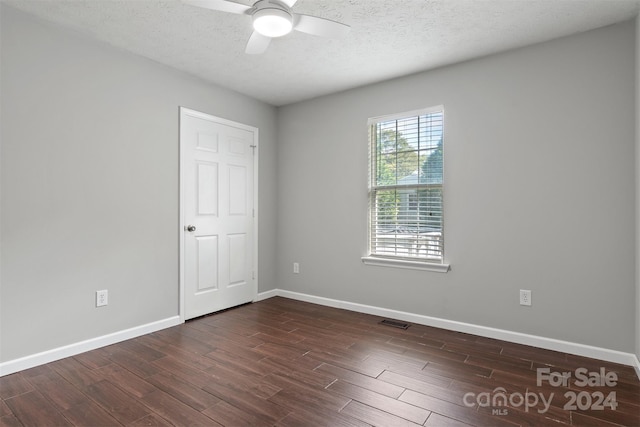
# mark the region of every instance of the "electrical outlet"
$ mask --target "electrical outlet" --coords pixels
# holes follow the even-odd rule
[[[96,307],[99,307],[108,305],[108,290],[98,290],[100,291],[96,291]]]
[[[520,290],[520,305],[527,306],[531,306],[531,291],[529,290]]]
[[[298,274],[299,274],[300,270],[299,269],[299,263],[295,262],[293,264],[293,273]]]

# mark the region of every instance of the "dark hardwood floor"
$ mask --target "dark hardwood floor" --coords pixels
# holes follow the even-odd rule
[[[640,426],[640,381],[631,367],[415,324],[405,330],[378,324],[382,318],[280,298],[274,298],[194,320],[185,324],[0,378],[0,426],[170,426],[357,426],[568,425],[604,426],[617,425]],[[570,379],[552,374],[570,372]]]

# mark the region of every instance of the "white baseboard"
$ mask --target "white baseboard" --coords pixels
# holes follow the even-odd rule
[[[181,323],[179,316],[174,316],[169,318],[94,338],[20,358],[0,363],[0,376],[6,375],[75,355],[98,348],[133,338],[177,325]]]
[[[257,294],[255,300],[254,298],[254,302],[257,302],[271,298],[280,295],[278,294],[279,290],[275,289],[277,290],[271,290]]]
[[[640,363],[634,354],[576,343],[483,326],[394,310],[305,294],[280,289],[276,289],[258,295],[257,301],[277,296],[308,302],[331,307],[344,309],[384,317],[460,332],[551,350],[632,366],[633,366],[640,379]]]
[[[305,294],[279,289],[258,293],[254,302],[262,301],[277,296],[384,317],[461,332],[572,354],[632,366],[640,379],[640,360],[634,354],[526,334],[422,315]],[[157,331],[183,323],[178,315],[169,318],[50,350],[21,358],[0,363],[0,376],[6,375],[75,355],[98,348]]]

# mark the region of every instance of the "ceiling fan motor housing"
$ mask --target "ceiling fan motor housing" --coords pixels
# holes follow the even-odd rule
[[[260,0],[254,4],[252,16],[254,29],[261,34],[270,37],[281,37],[291,32],[293,28],[293,17],[290,10],[287,6],[276,1],[264,0]]]

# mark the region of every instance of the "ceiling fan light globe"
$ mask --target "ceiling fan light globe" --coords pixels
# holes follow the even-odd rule
[[[256,11],[253,15],[253,24],[254,30],[263,35],[269,37],[281,37],[291,32],[293,28],[293,20],[291,15],[284,10],[272,8],[266,8]]]

